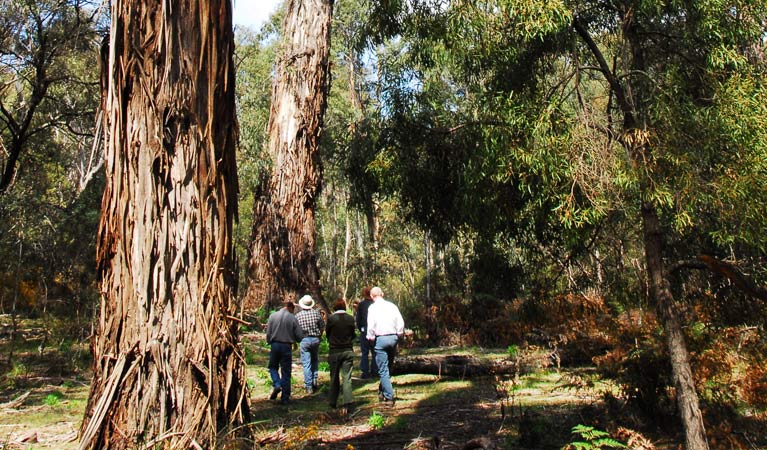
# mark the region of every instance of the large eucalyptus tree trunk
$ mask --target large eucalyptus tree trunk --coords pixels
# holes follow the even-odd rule
[[[251,280],[244,310],[251,311],[266,304],[277,305],[286,300],[308,293],[327,311],[327,306],[320,292],[320,282],[316,256],[315,221],[315,205],[321,186],[321,165],[318,150],[319,139],[329,88],[329,55],[332,0],[288,0],[284,26],[283,43],[277,64],[268,127],[268,152],[272,169],[262,177],[255,195],[253,228],[251,237],[249,269]]]
[[[231,235],[236,208],[237,184],[235,158],[236,122],[234,104],[233,38],[230,0],[113,0],[106,93],[106,182],[98,240],[97,259],[102,291],[100,315],[93,344],[94,372],[89,400],[81,431],[81,449],[192,448],[213,448],[248,416],[243,360],[238,344],[234,299],[236,277]]]

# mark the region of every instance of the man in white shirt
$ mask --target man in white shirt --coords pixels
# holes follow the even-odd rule
[[[374,350],[376,363],[380,379],[379,390],[379,399],[394,404],[394,394],[391,382],[389,368],[395,357],[398,340],[404,333],[404,321],[398,307],[394,304],[384,299],[382,289],[376,286],[372,288],[370,293],[373,303],[369,308],[367,321],[366,336]]]

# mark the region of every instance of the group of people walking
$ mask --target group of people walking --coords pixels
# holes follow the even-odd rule
[[[355,318],[348,313],[346,302],[342,299],[336,300],[332,306],[332,313],[327,317],[315,307],[315,303],[311,296],[305,295],[298,302],[299,311],[294,314],[297,305],[290,301],[280,310],[270,315],[266,329],[266,339],[271,348],[268,366],[273,385],[270,399],[275,401],[279,395],[281,404],[288,404],[291,397],[291,380],[292,346],[298,342],[304,377],[304,386],[308,395],[318,391],[319,345],[324,330],[329,344],[328,360],[330,371],[329,405],[333,408],[339,407],[348,408],[352,403],[352,386],[351,382],[353,363],[356,357],[353,348],[353,343],[359,332],[360,358],[360,367],[363,379],[379,376],[379,401],[394,403],[394,394],[389,370],[395,355],[398,342],[404,334],[404,321],[397,306],[384,298],[384,293],[380,287],[362,289],[362,298],[356,308]],[[338,405],[338,398],[342,391],[343,403]]]

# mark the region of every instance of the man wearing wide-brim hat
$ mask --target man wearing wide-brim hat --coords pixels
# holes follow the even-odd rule
[[[300,341],[300,356],[303,368],[304,378],[304,382],[307,394],[313,394],[318,388],[318,373],[319,357],[318,359],[320,340],[326,323],[318,310],[314,308],[315,302],[310,295],[305,295],[297,302],[300,310],[296,315],[298,321],[304,334],[304,338]]]
[[[268,320],[266,330],[266,341],[271,346],[268,366],[273,385],[273,389],[269,398],[274,401],[281,392],[281,403],[286,404],[290,403],[291,388],[292,344],[303,339],[303,332],[293,312],[295,306],[291,301],[287,301],[282,309],[271,314]]]

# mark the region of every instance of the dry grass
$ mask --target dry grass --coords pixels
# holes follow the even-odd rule
[[[77,448],[77,434],[85,407],[88,393],[89,380],[86,370],[88,362],[83,356],[87,354],[85,345],[47,339],[48,345],[41,348],[44,336],[42,321],[24,320],[20,322],[15,342],[11,344],[8,322],[3,319],[1,325],[4,332],[0,338],[0,424],[0,446],[5,449],[46,449],[67,450]]]

